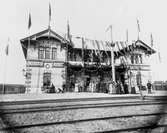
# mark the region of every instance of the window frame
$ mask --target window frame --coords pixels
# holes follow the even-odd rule
[[[51,59],[50,56],[51,56],[50,53],[50,48],[49,47],[45,47],[45,59]]]
[[[45,48],[41,46],[40,46],[38,50],[38,59],[44,59],[45,57]]]
[[[57,58],[57,48],[56,47],[52,47],[51,57],[52,55],[51,59],[52,57],[52,60],[56,60]]]

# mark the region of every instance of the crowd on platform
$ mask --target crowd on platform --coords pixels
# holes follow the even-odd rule
[[[119,80],[115,82],[112,81],[108,82],[100,82],[90,81],[85,83],[78,80],[75,83],[71,82],[69,87],[72,93],[73,92],[89,92],[104,93],[121,94],[136,94],[136,88],[132,86],[130,90],[128,84],[124,83],[124,84],[120,81]],[[53,83],[49,83],[45,85],[44,85],[42,89],[44,92],[49,93],[61,93],[66,92],[67,89],[65,84],[60,88],[56,88]],[[148,81],[146,90],[147,88],[148,93],[151,93],[151,90],[153,87],[150,81]],[[139,92],[141,89],[142,91],[141,85],[138,85]]]

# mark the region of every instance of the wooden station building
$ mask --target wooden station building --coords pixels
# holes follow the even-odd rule
[[[20,40],[26,61],[26,72],[25,77],[26,79],[25,84],[27,89],[44,91],[44,86],[48,84],[50,85],[53,84],[57,88],[64,88],[65,92],[108,92],[108,87],[111,82],[112,84],[112,76],[111,53],[111,48],[109,42],[95,41],[90,40],[79,37],[73,37],[70,41],[55,32],[50,28]],[[131,43],[126,42],[124,46],[122,42],[115,42],[114,54],[114,58],[115,72],[116,81],[128,86],[128,92],[133,94],[132,89],[133,88],[137,89],[138,81],[144,87],[150,78],[150,71],[149,58],[151,54],[155,53],[155,50],[140,40],[138,40]],[[78,86],[78,90],[75,90],[76,86]],[[93,89],[89,89],[93,86]]]

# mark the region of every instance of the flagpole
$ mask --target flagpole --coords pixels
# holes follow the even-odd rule
[[[5,55],[4,70],[4,75],[3,88],[3,94],[5,94],[5,86],[6,78],[6,74],[7,68],[6,70],[7,66],[6,67],[7,60],[6,62],[7,58],[7,55]]]
[[[129,86],[129,90],[131,90],[132,86],[131,79],[131,68],[129,66],[128,69],[127,74],[129,78],[128,82]],[[128,28],[126,31],[126,44],[127,50],[128,52],[128,47],[129,39],[128,32]]]
[[[29,57],[29,52],[30,46],[31,44],[29,43],[31,43],[30,40],[31,39],[30,36],[30,31],[32,24],[31,19],[31,15],[29,11],[29,15],[28,26],[28,37],[29,35],[28,40],[27,54],[26,64],[27,64]],[[31,89],[31,85],[30,83],[30,87]],[[29,92],[29,89],[28,90]]]
[[[8,39],[8,43],[5,50],[5,56],[4,69],[4,75],[3,88],[3,92],[2,90],[3,94],[5,94],[5,86],[6,78],[7,64],[7,58],[8,54],[9,50],[8,52],[9,48],[9,37]]]
[[[113,40],[112,28],[112,24],[110,27],[111,41],[111,57],[112,71],[112,79],[115,84],[116,79],[115,81],[115,65],[114,62],[115,64],[114,59],[114,47],[115,43],[114,45]]]
[[[138,41],[140,39],[139,35],[140,37],[140,29],[139,20],[137,18],[137,22],[138,32],[138,39],[137,37]]]
[[[70,38],[70,31],[69,27],[70,29],[69,24],[69,20],[67,20],[67,39],[69,42],[67,43],[66,50],[66,62],[65,60],[66,64],[66,68],[65,71],[66,77],[66,82],[65,80],[66,83],[66,87],[65,85],[66,91],[69,91],[68,76],[68,47],[69,43],[71,43]]]
[[[49,1],[49,17],[48,28],[50,29],[51,16],[51,6]]]

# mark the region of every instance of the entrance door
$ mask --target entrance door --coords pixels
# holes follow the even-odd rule
[[[49,72],[43,74],[43,86],[50,86],[51,82],[51,73],[47,73]]]

